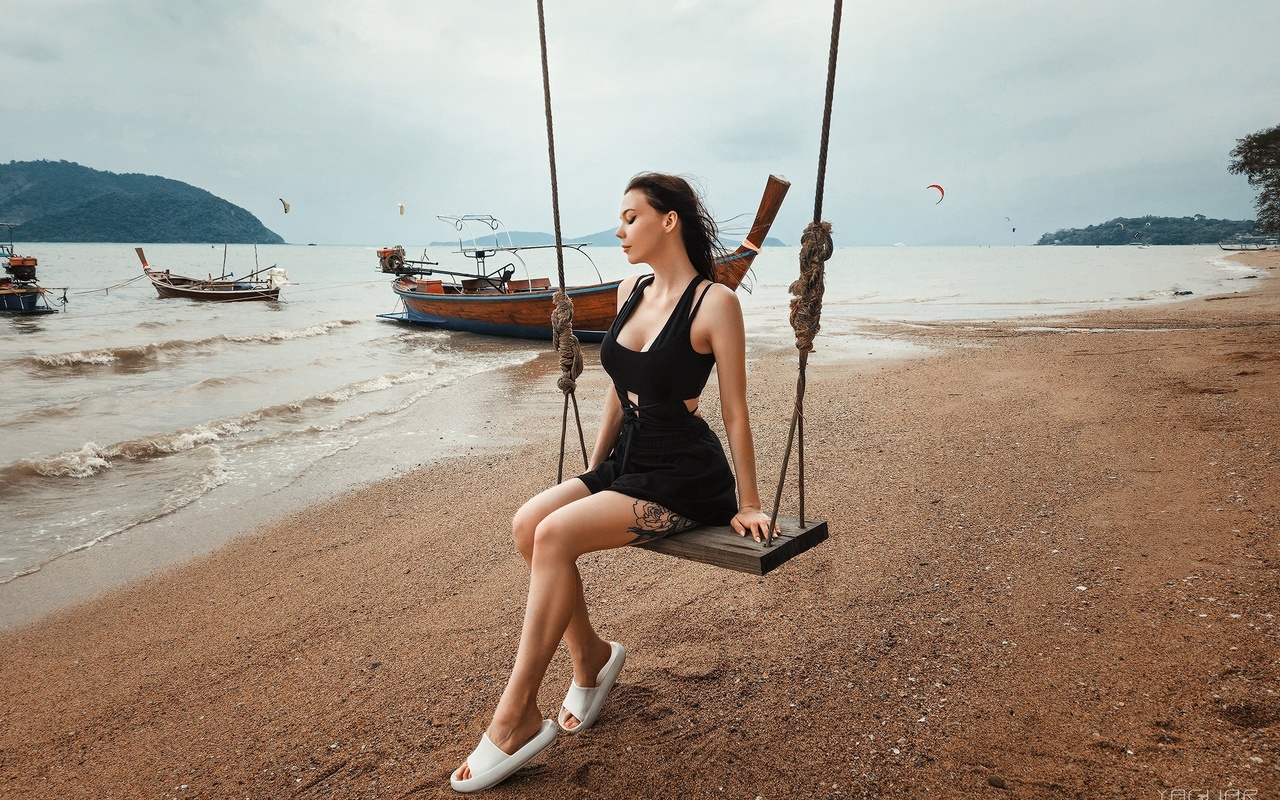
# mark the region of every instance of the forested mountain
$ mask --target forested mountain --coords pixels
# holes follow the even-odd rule
[[[282,237],[266,228],[253,214],[202,189],[175,180],[133,173],[119,174],[93,169],[68,161],[11,162],[0,165],[0,221],[20,223],[13,233],[14,239],[27,242],[214,243],[283,243]]]
[[[1197,214],[1190,217],[1177,218],[1148,216],[1139,218],[1118,218],[1082,229],[1064,229],[1042,235],[1037,245],[1121,245],[1133,243],[1156,245],[1179,245],[1214,244],[1254,232],[1255,220],[1236,220],[1213,219]]]

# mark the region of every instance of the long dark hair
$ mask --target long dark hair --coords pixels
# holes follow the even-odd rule
[[[632,178],[627,187],[626,192],[638,190],[644,193],[650,205],[662,215],[674,211],[681,222],[682,240],[689,258],[698,274],[709,281],[716,281],[714,262],[726,252],[719,242],[717,225],[704,206],[698,193],[686,179],[677,175],[650,172],[639,174]]]

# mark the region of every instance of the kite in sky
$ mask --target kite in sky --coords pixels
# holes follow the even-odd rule
[[[399,204],[398,205],[399,213],[402,217],[403,216],[405,212],[405,208],[403,204],[401,203]]]
[[[291,207],[290,203],[289,203],[282,198],[280,198],[280,203],[281,201],[283,208],[285,214],[289,213]]]
[[[925,188],[937,189],[940,194],[939,200],[935,204],[942,202],[943,198],[945,197],[945,193],[944,188],[937,184],[932,184]]]

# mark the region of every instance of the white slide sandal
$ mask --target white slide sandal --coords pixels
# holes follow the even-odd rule
[[[483,790],[498,784],[526,764],[551,744],[556,737],[556,725],[549,719],[543,721],[540,731],[513,754],[507,754],[493,743],[487,735],[483,735],[480,743],[465,762],[470,769],[472,777],[464,780],[451,776],[450,785],[457,792],[468,793]]]
[[[562,730],[572,734],[589,727],[595,722],[606,698],[616,681],[626,660],[625,650],[620,643],[611,642],[611,656],[599,673],[594,687],[582,687],[572,683],[564,701],[561,713],[557,715],[557,722]],[[564,727],[563,720],[565,710],[579,720],[579,724],[572,728]]]

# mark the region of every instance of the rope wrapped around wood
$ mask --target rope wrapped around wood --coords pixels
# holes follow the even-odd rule
[[[795,332],[797,349],[804,353],[814,351],[813,341],[820,329],[820,320],[825,283],[825,262],[831,258],[834,249],[831,224],[826,221],[808,223],[801,237],[800,275],[788,288],[793,297],[790,302],[790,323]]]
[[[790,322],[795,332],[799,359],[796,393],[791,424],[771,516],[771,531],[777,522],[785,479],[793,445],[798,442],[798,455],[799,522],[805,527],[804,422],[803,403],[806,385],[806,368],[809,354],[814,351],[813,340],[819,331],[823,296],[825,289],[825,262],[832,257],[834,249],[831,224],[825,220],[808,223],[801,237],[800,276],[788,287],[792,296]],[[766,547],[772,541],[766,538]]]
[[[576,391],[576,379],[583,373],[583,360],[579,340],[573,330],[573,303],[562,287],[554,293],[554,308],[552,314],[553,337],[556,349],[559,354],[561,375],[557,382],[558,388],[567,395]]]

